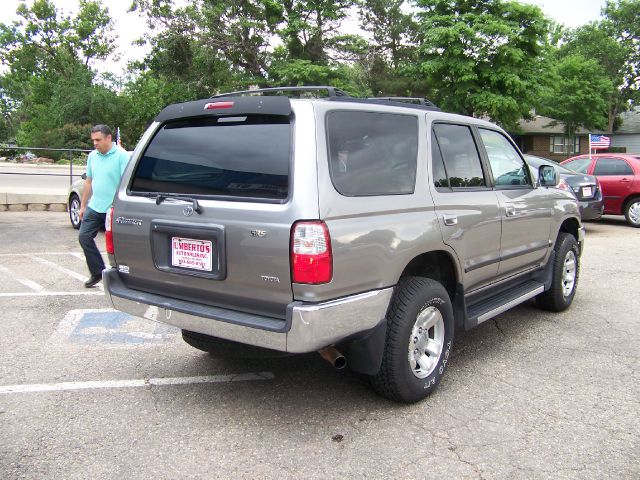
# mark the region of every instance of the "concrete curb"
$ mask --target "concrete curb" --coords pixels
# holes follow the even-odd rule
[[[26,193],[6,192],[0,192],[0,211],[49,211],[62,212],[67,211],[67,194]]]
[[[62,212],[66,212],[67,208],[66,204],[56,203],[49,203],[45,204],[39,203],[30,203],[26,204],[0,204],[0,211],[43,211]]]

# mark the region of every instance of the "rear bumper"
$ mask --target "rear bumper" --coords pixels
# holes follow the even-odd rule
[[[602,200],[596,200],[592,201],[579,201],[579,207],[582,220],[587,221],[592,220],[596,220],[602,217],[604,206]]]
[[[106,296],[114,308],[132,315],[175,326],[179,328],[233,341],[291,353],[303,353],[315,351],[338,342],[353,335],[373,329],[384,319],[393,292],[393,288],[372,291],[317,304],[293,302],[287,306],[287,320],[263,317],[225,309],[196,304],[131,289],[122,282],[117,271],[112,268],[103,271],[103,280]]]

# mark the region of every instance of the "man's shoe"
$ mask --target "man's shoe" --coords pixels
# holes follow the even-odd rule
[[[88,280],[83,285],[87,288],[93,287],[94,286],[102,280],[102,276],[100,274],[96,275],[91,275]]]

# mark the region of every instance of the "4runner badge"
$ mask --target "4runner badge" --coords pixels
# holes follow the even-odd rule
[[[141,226],[142,224],[142,220],[138,219],[129,218],[123,217],[117,217],[114,221],[118,224],[123,224]]]

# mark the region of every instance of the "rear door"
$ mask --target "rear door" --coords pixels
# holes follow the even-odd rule
[[[310,200],[306,205],[316,205],[306,210],[304,201],[294,208],[292,198],[293,115],[288,99],[256,98],[221,102],[232,105],[207,110],[207,102],[191,102],[182,111],[160,117],[160,124],[137,160],[129,182],[121,187],[114,205],[113,231],[116,263],[122,279],[128,287],[182,300],[284,319],[287,304],[292,301],[289,261],[290,226],[297,218],[317,215],[317,199],[313,199],[313,191],[306,192]],[[301,150],[315,148],[312,129],[308,138],[301,138]]]
[[[463,269],[467,291],[489,284],[496,278],[500,259],[501,219],[496,193],[488,185],[472,130],[469,125],[438,122],[432,125],[432,167],[434,188],[432,194],[444,242],[455,250]]]
[[[621,214],[624,200],[632,191],[632,187],[634,179],[634,172],[631,166],[623,158],[609,157],[597,157],[593,172],[600,182],[604,200],[605,212],[612,214]]]

